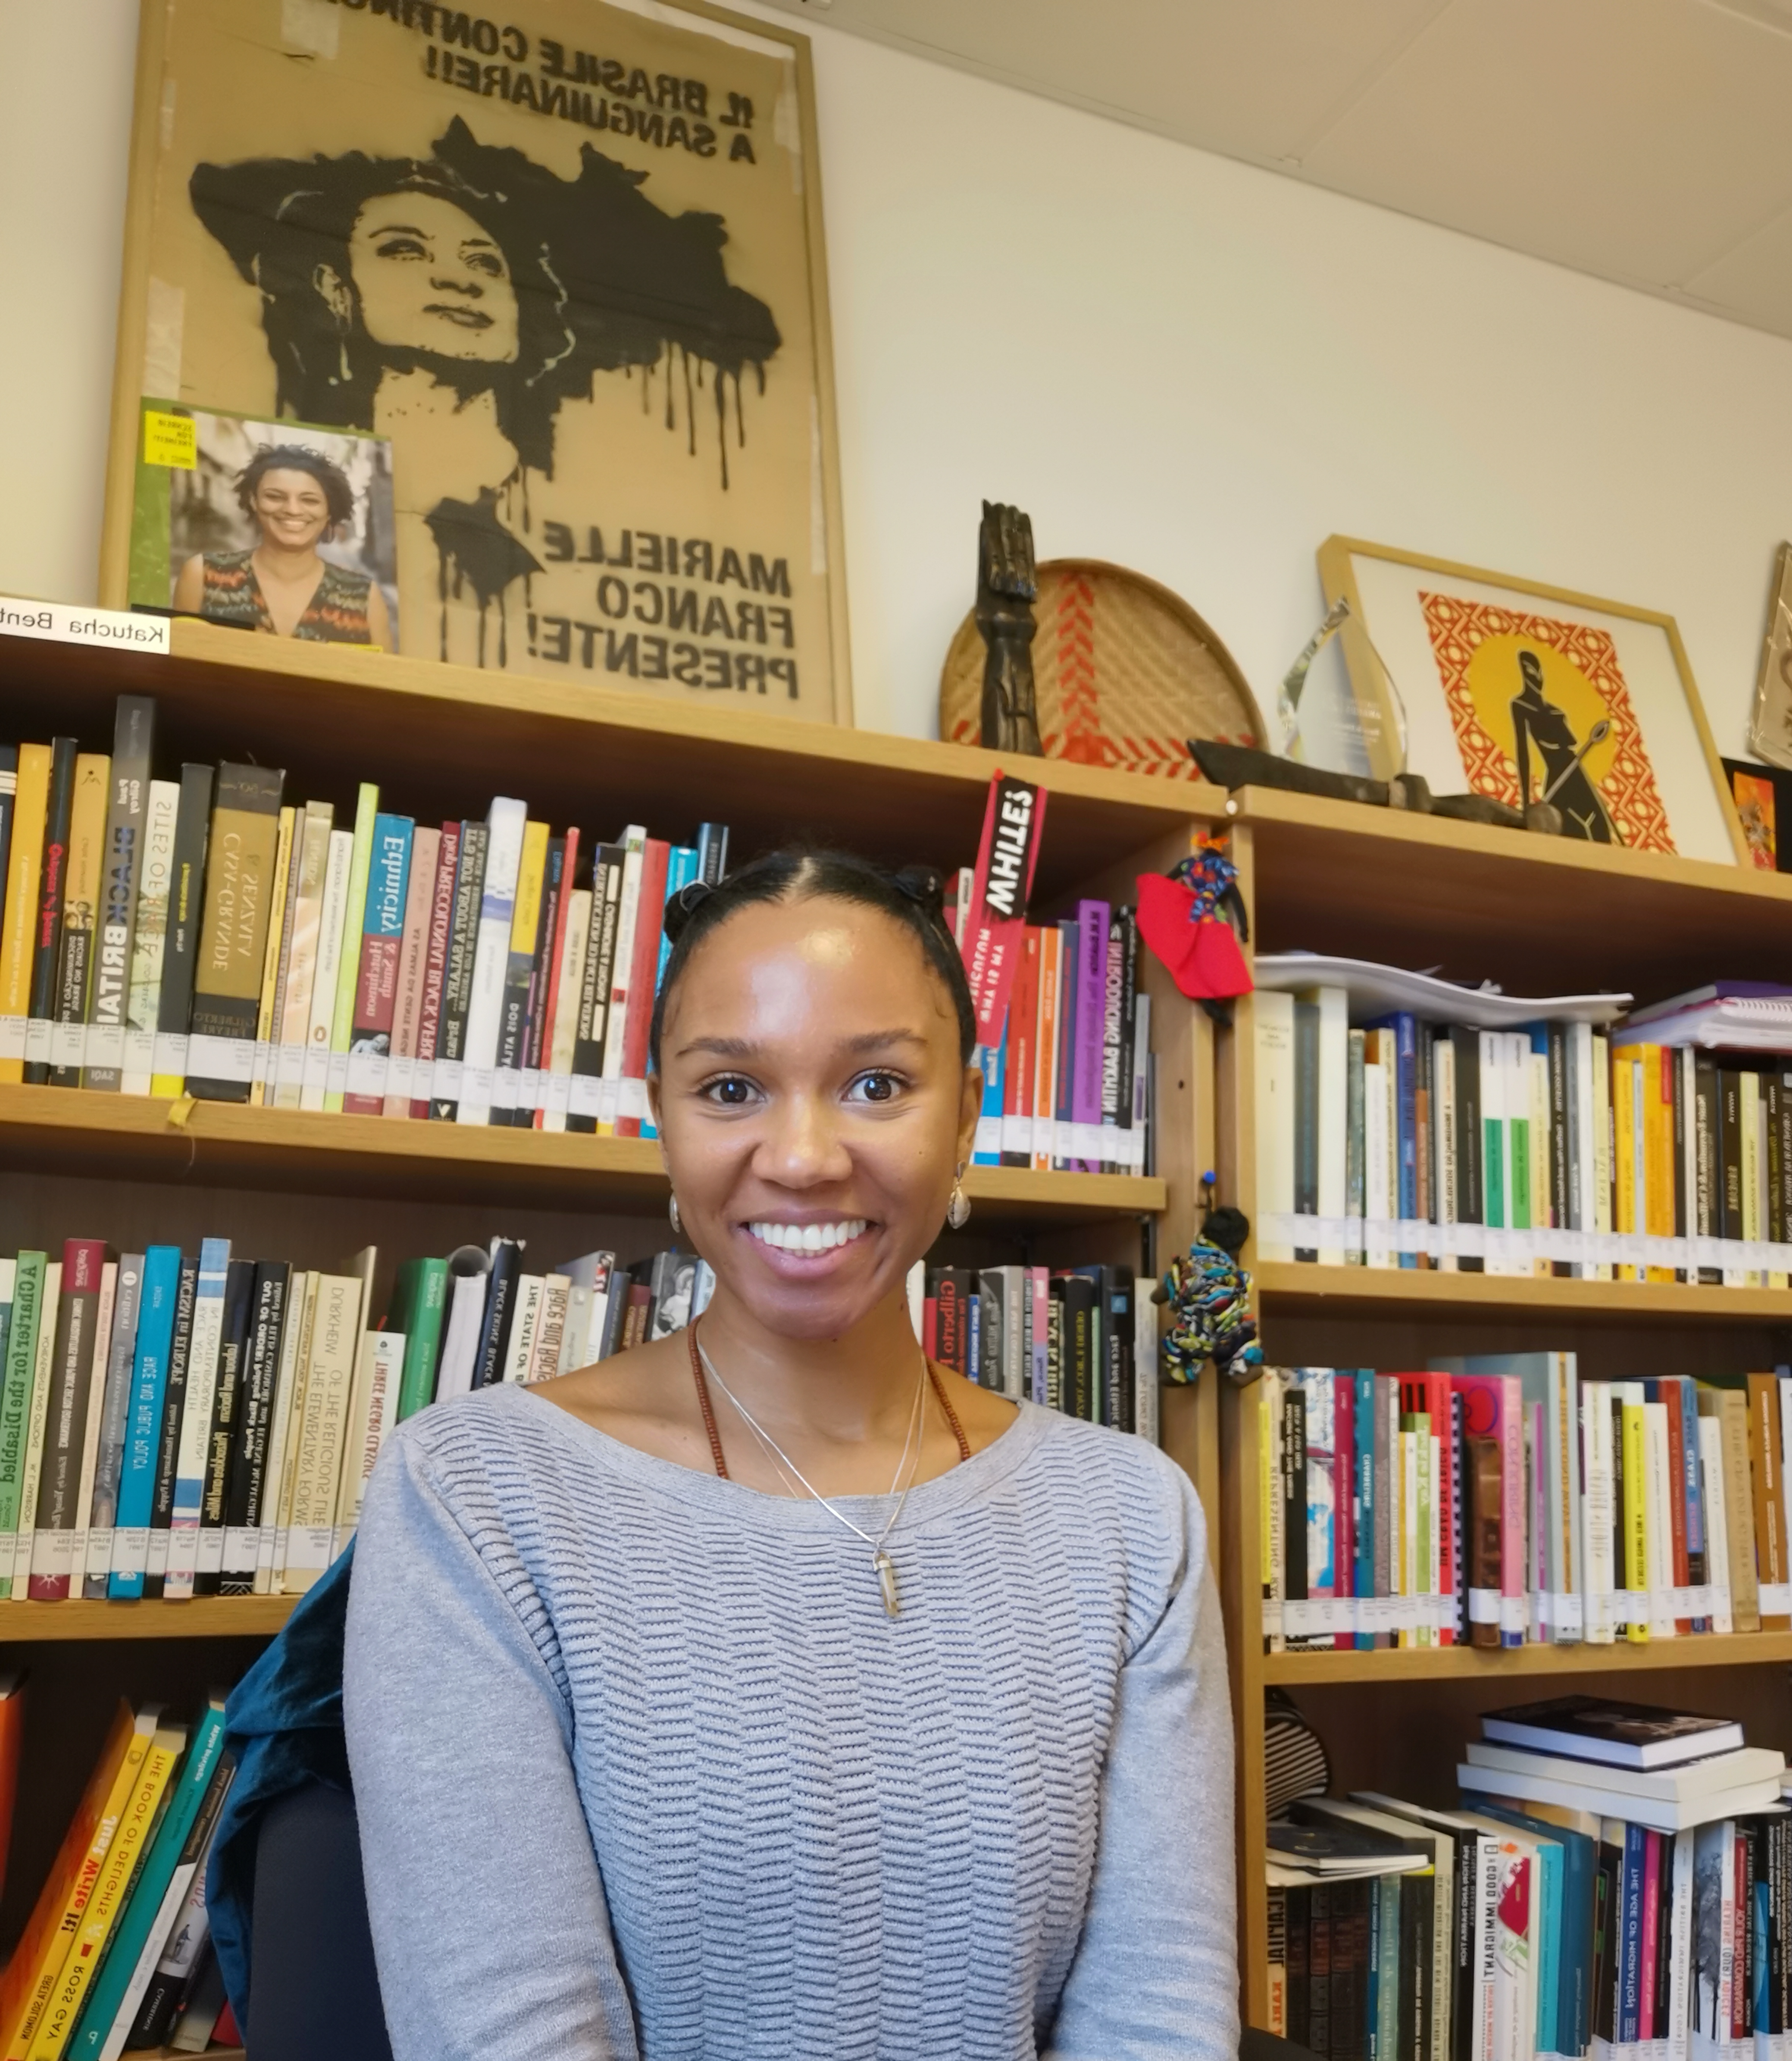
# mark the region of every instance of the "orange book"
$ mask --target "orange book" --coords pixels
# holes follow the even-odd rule
[[[25,744],[19,746],[14,822],[0,920],[0,1081],[18,1083],[23,1080],[23,1024],[28,1018],[42,845],[46,821],[51,751],[47,745]]]
[[[1055,1116],[1058,1055],[1058,997],[1060,969],[1060,936],[1054,925],[1040,927],[1034,1098],[1034,1143],[1031,1164],[1035,1171],[1050,1171],[1053,1159],[1053,1124]]]
[[[1034,1108],[1039,928],[1030,925],[1026,930],[1023,952],[1012,984],[1005,1026],[1003,1135],[1000,1148],[1002,1163],[1024,1167],[1031,1166],[1031,1123]],[[1018,1142],[1023,1133],[1027,1141],[1024,1151]]]
[[[0,2061],[25,2061],[43,2010],[50,1995],[149,1749],[159,1715],[158,1706],[135,1713],[122,1702],[32,1913],[0,1980]]]
[[[1747,1377],[1749,1458],[1751,1479],[1755,1554],[1761,1591],[1760,1629],[1764,1632],[1792,1630],[1792,1615],[1787,1613],[1783,1592],[1774,1599],[1779,1607],[1770,1611],[1767,1590],[1770,1584],[1782,1591],[1786,1583],[1783,1490],[1778,1378],[1774,1375],[1750,1373]]]
[[[1642,1142],[1647,1222],[1641,1227],[1649,1236],[1673,1238],[1675,1229],[1675,1190],[1673,1051],[1657,1046],[1646,1045],[1638,1049],[1636,1058],[1642,1073],[1645,1135]],[[1651,1266],[1645,1271],[1647,1280],[1672,1283],[1676,1278],[1673,1269]]]

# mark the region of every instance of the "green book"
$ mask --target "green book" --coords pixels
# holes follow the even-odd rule
[[[121,2015],[130,2026],[174,1919],[205,1853],[223,1797],[227,1775],[221,1763],[225,1728],[223,1700],[218,1696],[210,1700],[198,1725],[184,1763],[171,1783],[146,1855],[138,1868],[126,1905],[112,1928],[66,2052],[70,2057],[98,2056]]]
[[[423,1258],[403,1261],[397,1271],[388,1329],[403,1334],[406,1343],[396,1419],[401,1423],[434,1399],[438,1355],[447,1303],[449,1267],[446,1259]]]
[[[332,1023],[330,1078],[325,1096],[326,1111],[342,1112],[346,1081],[346,1056],[350,1045],[360,966],[362,929],[379,798],[378,786],[363,782],[358,789],[342,944],[338,970],[337,988]]]
[[[42,1310],[47,1254],[27,1251],[18,1255],[3,1358],[0,1358],[0,1564],[10,1569],[11,1552],[18,1526],[25,1456],[31,1409],[39,1315]]]

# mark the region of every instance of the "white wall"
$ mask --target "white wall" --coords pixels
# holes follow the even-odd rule
[[[1721,750],[1742,751],[1774,547],[1792,528],[1792,346],[815,26],[859,720],[874,728],[930,732],[943,650],[971,596],[978,501],[989,494],[1029,510],[1041,555],[1090,554],[1134,566],[1179,590],[1221,631],[1264,702],[1319,614],[1314,546],[1341,530],[1671,612],[1678,617]],[[0,328],[0,388],[10,398],[6,493],[0,499],[0,591],[93,597],[136,0],[0,0],[0,270],[15,313]]]

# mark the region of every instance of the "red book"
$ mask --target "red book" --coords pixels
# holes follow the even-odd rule
[[[924,1297],[922,1341],[924,1354],[930,1360],[938,1361],[938,1315],[937,1296],[930,1292]]]
[[[554,1035],[562,988],[562,965],[568,913],[574,887],[580,834],[577,828],[569,828],[564,838],[564,851],[557,889],[557,901],[549,946],[545,1004],[540,1013],[539,1036],[531,1038],[532,1064],[544,1073],[551,1067]],[[543,1128],[546,1098],[545,1090],[532,1114],[533,1128]],[[577,994],[568,994],[567,1006],[577,1009]]]
[[[1686,1503],[1686,1470],[1682,1409],[1677,1383],[1664,1379],[1654,1391],[1666,1407],[1669,1451],[1669,1469],[1673,1581],[1677,1588],[1686,1589],[1690,1583]],[[1676,1635],[1690,1637],[1693,1628],[1690,1616],[1675,1616]]]
[[[23,1737],[25,1697],[22,1676],[15,1674],[0,1679],[0,1887],[4,1883],[18,1783],[18,1767]]]
[[[418,1085],[425,1091],[413,1095],[409,1113],[412,1119],[427,1119],[430,1108],[429,1071],[436,1057],[453,914],[455,882],[462,835],[462,822],[456,819],[442,823],[435,882],[430,910],[415,1055],[418,1067]]]
[[[1334,1374],[1334,1597],[1348,1597],[1354,1595],[1356,1525],[1356,1457],[1354,1414],[1355,1389],[1354,1375],[1346,1369]],[[1334,1633],[1335,1649],[1354,1651],[1354,1631]]]
[[[394,1059],[415,1059],[441,838],[439,830],[419,826],[414,836],[391,1032],[391,1051]],[[382,1111],[386,1117],[409,1119],[412,1099],[406,1083],[394,1094],[390,1078]]]
[[[1657,2035],[1655,2000],[1664,1837],[1659,1831],[1646,1830],[1641,1931],[1641,1960],[1638,2040],[1650,2040]]]
[[[644,846],[632,962],[627,981],[628,1005],[623,1036],[622,1078],[628,1082],[644,1081],[646,1069],[648,1038],[656,990],[670,850],[668,842],[648,838]],[[638,1115],[618,1115],[616,1135],[639,1137],[642,1121]]]

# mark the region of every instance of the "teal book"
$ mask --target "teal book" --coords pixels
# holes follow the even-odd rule
[[[153,1246],[145,1255],[136,1341],[121,1464],[108,1593],[113,1601],[143,1597],[150,1526],[182,1255],[178,1247]]]
[[[1566,2055],[1586,2054],[1592,2035],[1592,1947],[1598,1856],[1596,1842],[1589,1835],[1523,1813],[1497,1799],[1482,1799],[1474,1806],[1482,1815],[1494,1817],[1535,1836],[1556,1843],[1561,1851],[1560,1924],[1553,1929],[1558,1943],[1558,2034],[1562,2043],[1556,2051]]]
[[[1537,1846],[1542,1883],[1537,1978],[1537,2023],[1535,2044],[1538,2053],[1554,2055],[1565,2051],[1559,2044],[1564,1872],[1564,1829],[1509,1809],[1502,1802],[1464,1791],[1462,1805],[1481,1815],[1512,1825]]]
[[[120,2016],[134,2011],[176,1911],[166,1907],[184,1865],[185,1877],[172,1900],[176,1906],[190,1883],[198,1859],[189,1858],[200,1812],[218,1774],[226,1727],[222,1699],[210,1701],[197,1725],[186,1760],[172,1784],[149,1850],[130,1889],[126,1903],[109,1936],[101,1963],[90,1980],[86,2000],[66,2050],[69,2056],[97,2061]]]

